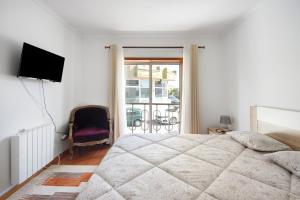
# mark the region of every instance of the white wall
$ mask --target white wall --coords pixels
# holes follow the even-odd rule
[[[249,105],[263,105],[295,109],[300,109],[300,46],[300,0],[267,0],[262,2],[247,15],[231,30],[224,35],[223,42],[224,58],[226,65],[227,76],[228,104],[228,109],[234,117],[236,128],[247,130],[250,128],[249,121]]]
[[[200,50],[199,91],[201,96],[200,100],[201,126],[203,131],[218,124],[220,114],[232,114],[237,129],[249,129],[249,106],[255,104],[289,108],[300,109],[299,77],[300,71],[300,0],[267,0],[263,1],[237,24],[220,36],[183,35],[159,34],[137,34],[106,36],[85,36],[82,41],[80,35],[58,18],[31,0],[1,0],[0,9],[0,89],[1,93],[0,108],[0,160],[1,164],[0,183],[0,193],[10,186],[10,148],[9,137],[15,134],[21,129],[34,127],[51,122],[41,109],[42,105],[41,86],[36,80],[23,80],[31,94],[28,94],[16,76],[22,45],[24,41],[35,45],[66,57],[65,69],[62,83],[46,83],[46,92],[48,107],[54,118],[59,130],[64,130],[68,117],[70,109],[76,105],[95,104],[107,105],[109,80],[108,51],[103,47],[110,44],[162,46],[167,45],[182,45],[194,43],[207,46],[205,50]],[[65,147],[59,140],[57,135],[57,146],[56,151],[60,152]]]
[[[74,90],[73,85],[75,69],[80,67],[81,61],[80,55],[81,45],[81,39],[79,35],[60,20],[60,19],[31,0],[1,0],[0,5],[0,89],[1,93],[0,100],[0,160],[1,164],[0,169],[0,194],[10,187],[10,141],[9,137],[17,133],[19,130],[38,126],[51,122],[42,109],[41,85],[39,81],[33,80],[24,80],[24,83],[28,89],[29,93],[27,93],[20,80],[16,76],[23,42],[27,42],[65,57],[65,65],[62,83],[55,83],[49,82],[45,83],[45,89],[49,111],[51,112],[60,131],[64,130],[66,123],[68,119],[69,111],[74,105]],[[56,135],[56,148],[55,146],[56,153],[60,152],[66,147],[59,139],[60,135]]]
[[[124,35],[111,37],[107,36],[86,36],[83,40],[83,59],[82,82],[77,82],[76,88],[80,90],[76,96],[76,104],[97,104],[108,105],[108,92],[109,79],[108,52],[103,46],[115,43],[131,46],[162,46],[166,45],[169,46],[189,44],[194,43],[207,46],[205,50],[200,50],[200,71],[199,69],[200,83],[199,87],[201,97],[200,104],[201,121],[200,122],[202,130],[206,132],[208,127],[212,127],[217,126],[220,114],[224,114],[226,110],[226,105],[224,99],[225,92],[223,88],[224,82],[223,64],[221,58],[221,44],[218,36],[195,36],[173,35],[163,35],[159,34],[153,35]],[[165,52],[169,50],[161,50]]]

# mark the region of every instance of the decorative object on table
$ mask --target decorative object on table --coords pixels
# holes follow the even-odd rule
[[[112,137],[110,121],[110,117],[108,108],[104,106],[90,105],[78,107],[72,110],[70,118],[69,129],[69,149],[71,154],[73,154],[73,146],[87,146],[105,143],[110,143]]]
[[[220,122],[221,128],[228,129],[229,129],[229,127],[231,124],[231,120],[230,116],[226,115],[221,115],[220,118]]]

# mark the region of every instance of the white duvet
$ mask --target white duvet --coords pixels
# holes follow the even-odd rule
[[[300,178],[290,173],[281,167],[267,160],[261,152],[254,151],[244,147],[239,143],[231,139],[230,135],[197,135],[185,134],[181,135],[141,134],[132,134],[120,138],[109,151],[88,183],[86,188],[80,193],[77,199],[118,200],[128,199],[133,200],[253,200],[300,200]]]

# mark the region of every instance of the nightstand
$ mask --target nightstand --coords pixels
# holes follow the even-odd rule
[[[208,134],[224,134],[224,133],[232,131],[233,130],[222,128],[208,128]]]

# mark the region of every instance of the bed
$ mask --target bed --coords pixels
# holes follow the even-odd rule
[[[167,200],[171,199],[178,200],[237,200],[241,199],[250,200],[260,200],[264,199],[277,200],[300,200],[300,178],[274,163],[270,161],[264,156],[265,152],[261,152],[249,149],[235,140],[228,134],[220,135],[204,135],[183,134],[179,135],[167,134],[133,134],[121,137],[109,151],[89,181],[86,188],[80,193],[77,199],[120,200],[128,199],[137,200]],[[293,136],[299,137],[300,128],[297,124],[300,113],[294,111],[255,106],[251,108],[251,129],[268,134],[276,133],[276,137],[285,140],[292,132]],[[291,119],[281,124],[280,117],[276,118],[277,114]],[[298,143],[293,142],[294,147],[300,147]],[[282,126],[287,133],[282,132]]]

